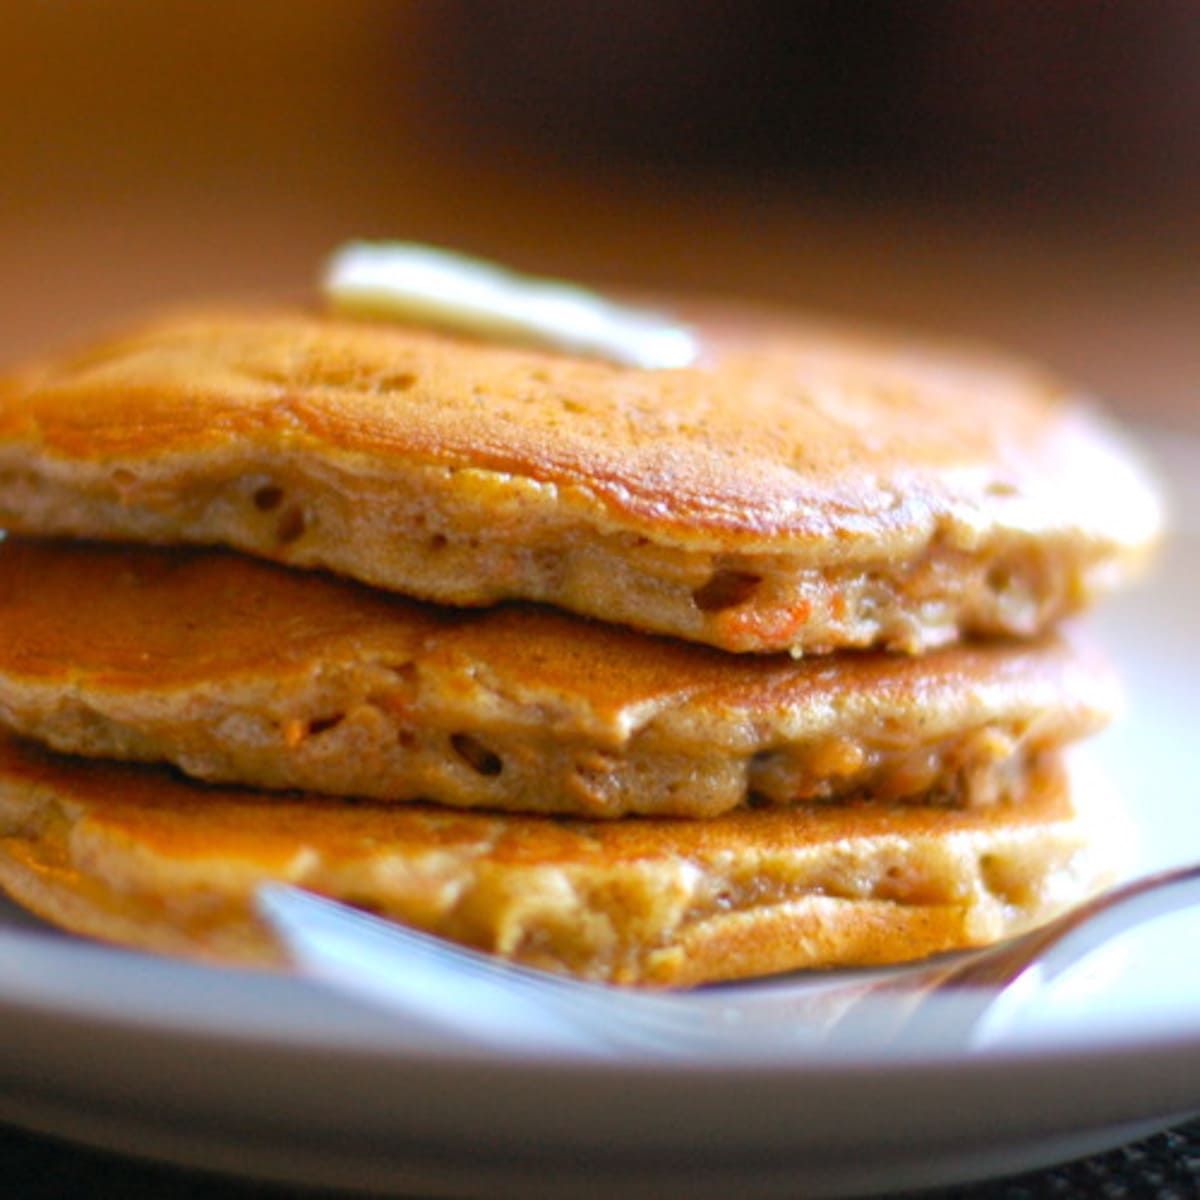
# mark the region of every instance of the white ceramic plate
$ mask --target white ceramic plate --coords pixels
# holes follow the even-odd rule
[[[874,1048],[841,1039],[788,1042],[769,1056],[737,1042],[703,1060],[663,1062],[619,1052],[600,1059],[538,1053],[537,1047],[484,1052],[399,1025],[395,1018],[301,981],[211,970],[112,950],[59,935],[0,902],[0,1118],[121,1150],[306,1183],[435,1194],[553,1196],[686,1194],[694,1196],[866,1194],[1008,1173],[1087,1153],[1165,1126],[1200,1107],[1200,917],[1187,913],[1146,927],[1070,974],[1017,1019],[972,1050],[926,1030]],[[1136,867],[1147,869],[1200,858],[1200,805],[1195,779],[1200,680],[1195,602],[1200,571],[1200,444],[1156,438],[1154,446],[1176,486],[1176,538],[1153,585],[1108,606],[1099,623],[1129,678],[1132,714],[1097,749],[1127,797],[1140,835]],[[813,985],[793,978],[743,989],[752,1003],[803,1002]]]

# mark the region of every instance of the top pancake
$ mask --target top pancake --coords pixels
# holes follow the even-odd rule
[[[1125,577],[1155,536],[1159,517],[1153,494],[1110,435],[1058,382],[1020,364],[909,343],[870,339],[756,315],[699,320],[706,358],[693,370],[648,371],[445,336],[417,327],[333,319],[301,312],[225,312],[172,317],[73,357],[28,368],[0,384],[0,522],[17,531],[170,542],[222,543],[298,565],[323,566],[385,588],[456,605],[484,605],[516,596],[737,651],[820,651],[873,644],[917,651],[968,634],[1032,634]]]

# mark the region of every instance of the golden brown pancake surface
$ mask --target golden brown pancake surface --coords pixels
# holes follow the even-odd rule
[[[737,651],[818,650],[881,644],[915,651],[969,633],[1033,633],[1121,580],[1143,555],[1159,524],[1155,499],[1119,444],[1057,381],[1013,362],[906,342],[874,340],[771,317],[700,320],[707,356],[694,370],[647,371],[439,335],[424,329],[283,312],[227,312],[171,317],[76,356],[28,368],[0,383],[0,522],[17,531],[170,542],[222,543],[294,564],[321,567],[423,598],[464,606],[521,598]]]
[[[1104,724],[1117,702],[1114,681],[1101,659],[1073,639],[1048,635],[1031,644],[955,645],[918,658],[873,653],[809,659],[737,656],[527,606],[482,610],[435,609],[321,574],[300,573],[228,552],[10,541],[0,542],[0,721],[59,750],[90,756],[169,762],[200,778],[258,786],[509,810],[614,817],[631,813],[707,817],[745,804],[784,805],[859,797],[951,806],[987,805],[1020,790],[1038,758]]]
[[[297,883],[452,939],[531,965],[619,983],[686,985],[806,967],[893,962],[988,941],[1043,919],[1095,888],[1109,868],[1094,841],[1086,787],[1076,812],[1057,764],[1043,763],[1020,803],[964,811],[872,804],[740,812],[704,822],[646,819],[599,823],[483,814],[201,787],[152,768],[69,760],[6,738],[0,741],[0,887],[25,906],[71,930],[127,944],[226,962],[277,963],[279,950],[251,914],[252,890],[267,879]]]

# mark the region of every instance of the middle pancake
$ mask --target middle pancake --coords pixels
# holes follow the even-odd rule
[[[0,721],[63,752],[169,763],[200,779],[400,801],[429,800],[452,806],[604,817],[636,814],[707,817],[744,805],[781,805],[856,797],[973,807],[1009,796],[1040,756],[1103,725],[1116,705],[1115,684],[1102,662],[1058,635],[1019,645],[955,646],[917,658],[864,653],[798,661],[785,657],[745,659],[528,606],[466,611],[434,608],[321,575],[300,573],[220,551],[159,550],[9,540],[0,544]]]

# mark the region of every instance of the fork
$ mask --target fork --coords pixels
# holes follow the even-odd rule
[[[986,1022],[1002,1011],[1011,1019],[1037,991],[1117,935],[1154,918],[1200,904],[1199,864],[1158,872],[1107,891],[1025,935],[996,945],[889,972],[815,974],[805,986],[719,986],[686,993],[646,993],[571,979],[508,963],[288,885],[265,883],[256,893],[259,912],[283,943],[295,968],[302,974],[387,1007],[418,1031],[451,1035],[457,1044],[603,1056],[625,1048],[661,1057],[779,1051],[784,1042],[822,1044],[834,1039],[856,1049],[878,1048],[931,1021],[942,1043],[971,1044]],[[955,995],[954,1004],[929,1004],[932,997]]]

